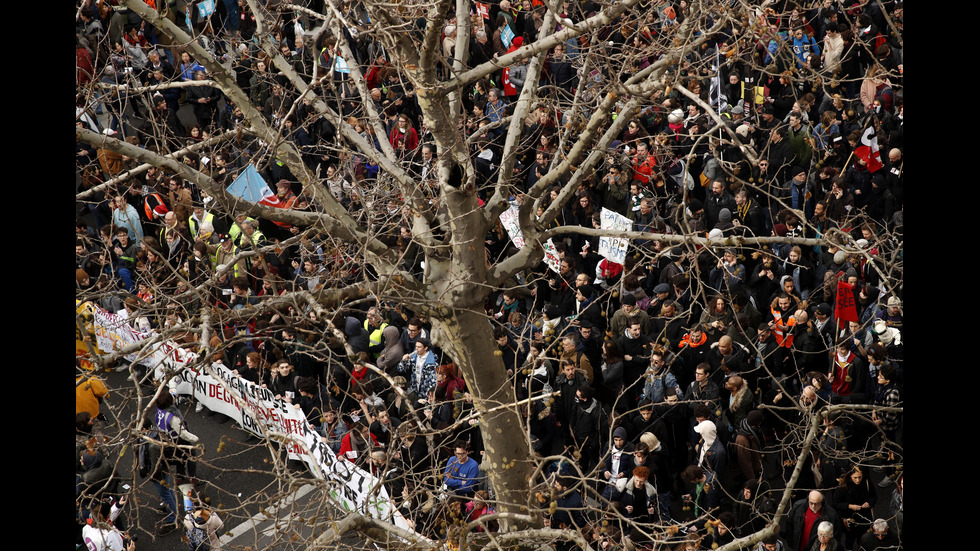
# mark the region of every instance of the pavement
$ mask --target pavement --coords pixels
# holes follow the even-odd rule
[[[181,406],[188,429],[199,437],[205,451],[197,466],[198,492],[217,512],[224,523],[221,540],[227,549],[284,550],[305,548],[308,539],[324,531],[324,522],[336,518],[336,510],[323,498],[322,485],[299,461],[283,461],[275,445],[270,446],[241,429],[230,418],[204,410],[196,413],[192,403]],[[152,485],[133,471],[134,455],[130,446],[122,450],[117,471],[125,482],[136,489],[125,511],[130,533],[136,537],[138,551],[166,551],[186,548],[182,527],[162,537],[155,534],[155,528],[162,515],[155,510],[161,503]],[[110,435],[119,430],[118,423],[128,428],[140,407],[145,407],[151,387],[143,386],[139,397],[126,372],[111,371],[101,374],[110,390],[108,420],[103,432]],[[351,548],[357,544],[356,539],[346,542]]]

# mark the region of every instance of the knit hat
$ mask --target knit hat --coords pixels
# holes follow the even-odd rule
[[[621,427],[617,427],[614,431],[613,433],[613,437],[615,438],[619,437],[620,438],[626,439],[627,437],[627,432],[625,428]]]
[[[635,306],[637,303],[636,297],[632,294],[625,294],[622,300],[622,304],[625,305]]]

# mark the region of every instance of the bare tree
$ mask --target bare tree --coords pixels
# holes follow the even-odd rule
[[[658,263],[673,246],[691,257],[692,296],[701,303],[714,291],[701,284],[726,247],[737,248],[743,256],[776,246],[833,247],[866,260],[886,295],[901,292],[902,264],[890,226],[865,245],[840,229],[778,238],[744,234],[709,237],[689,211],[688,167],[710,149],[723,177],[752,191],[806,229],[812,222],[773,187],[775,178],[755,174],[774,144],[752,145],[717,99],[690,87],[692,81],[706,83],[724,69],[699,53],[708,47],[752,47],[767,34],[756,27],[762,13],[749,3],[692,2],[656,31],[649,14],[661,9],[636,0],[567,6],[549,1],[522,16],[534,30],[526,42],[470,67],[471,37],[495,34],[469,0],[397,3],[324,1],[322,13],[294,4],[248,2],[247,16],[255,16],[254,41],[215,31],[214,22],[203,21],[189,34],[180,17],[161,4],[156,11],[137,0],[123,3],[176,52],[188,52],[207,73],[208,81],[163,83],[148,87],[136,79],[106,78],[134,63],[130,47],[95,42],[91,50],[116,56],[107,61],[95,54],[96,78],[77,88],[76,140],[99,152],[84,169],[104,172],[107,181],[77,195],[97,209],[99,193],[146,178],[146,169],[185,179],[212,201],[207,210],[239,221],[248,216],[294,228],[260,241],[246,236],[242,250],[199,278],[185,265],[153,264],[167,244],[137,263],[157,306],[164,296],[182,307],[178,322],[160,328],[157,339],[195,342],[204,360],[246,339],[239,335],[212,347],[213,328],[260,318],[268,322],[262,337],[288,326],[302,331],[303,353],[323,362],[341,362],[348,353],[338,309],[373,304],[398,305],[432,321],[432,340],[457,364],[472,395],[473,413],[465,420],[479,423],[496,514],[478,523],[458,523],[453,538],[462,545],[490,520],[500,523],[500,534],[483,543],[496,548],[561,539],[588,548],[592,536],[585,531],[542,527],[554,500],[531,498],[544,482],[544,459],[534,453],[514,384],[494,339],[494,320],[486,315],[503,290],[537,290],[550,275],[543,263],[550,240],[572,243],[598,235],[630,239],[632,264]],[[668,139],[650,141],[650,155],[666,166],[681,166],[680,180],[665,170],[649,184],[677,190],[667,223],[673,231],[649,225],[635,231],[614,231],[564,223],[565,215],[586,189],[595,194],[609,163],[606,152],[640,116],[671,117],[679,96],[700,109],[697,132],[677,131],[671,138],[692,143],[689,155],[675,155]],[[273,261],[295,246],[329,249],[333,265],[302,280],[306,287],[247,304],[243,310],[215,310],[213,296],[223,277],[250,276],[254,284],[275,271]],[[226,130],[187,148],[155,92],[215,86],[228,106]],[[306,208],[277,208],[244,201],[226,189],[239,169],[249,164],[298,181]],[[525,76],[515,100],[476,129],[468,119],[469,90],[508,74]],[[766,529],[739,543],[749,545],[776,532],[819,429],[819,414],[803,415],[798,440],[785,446],[797,459],[776,512]],[[95,104],[105,105],[114,117],[145,122],[125,140],[97,133],[88,122]],[[312,545],[329,546],[351,529],[377,536],[390,525],[352,514]],[[539,133],[539,119],[555,134],[548,168],[529,185]],[[379,101],[367,84],[367,74],[382,49],[390,61],[383,85],[398,90]],[[515,204],[523,247],[511,246],[499,226],[501,215]],[[284,32],[301,20],[308,30],[297,38],[311,54],[283,55]],[[401,133],[395,121],[416,103],[423,127]],[[105,300],[106,287],[91,287],[77,294],[83,300]],[[747,64],[744,71],[759,76],[774,73],[776,67]],[[434,146],[438,160],[427,165],[418,142]],[[505,244],[491,255],[486,237],[496,231]],[[553,57],[553,49],[578,47],[575,58]],[[556,82],[556,69],[567,64],[572,72],[567,82]],[[264,73],[245,63],[242,52],[269,67]],[[832,296],[836,279],[812,291]],[[603,293],[607,302],[624,291],[620,284]],[[122,165],[111,169],[104,160],[120,155]],[[664,527],[655,527],[654,539],[671,537]],[[774,53],[795,60],[787,44]],[[95,358],[103,366],[122,355]],[[808,78],[821,79],[820,73],[800,69]],[[245,90],[243,71],[254,76]],[[742,97],[754,103],[752,86]],[[100,252],[108,262],[111,242]],[[717,40],[724,33],[738,44]],[[396,532],[412,544],[413,534]]]

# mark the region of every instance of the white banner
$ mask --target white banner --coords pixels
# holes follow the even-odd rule
[[[213,363],[208,371],[197,375],[193,381],[194,395],[206,408],[233,418],[246,430],[263,438],[264,430],[288,434],[305,443],[310,453],[296,442],[285,442],[290,458],[305,461],[313,473],[319,473],[330,482],[330,496],[337,506],[347,511],[356,511],[393,523],[403,529],[411,530],[406,521],[391,504],[387,493],[380,480],[346,460],[338,457],[309,423],[299,406],[276,398],[271,391],[237,375],[223,365]],[[220,377],[220,381],[212,375]]]
[[[112,352],[117,351],[144,340],[152,336],[130,326],[126,317],[103,310],[95,306],[93,320],[98,348],[105,352]],[[140,350],[124,355],[128,361],[141,364],[155,369],[158,379],[162,378],[164,369],[176,370],[187,365],[198,358],[196,354],[180,347],[172,341],[162,341]]]
[[[612,262],[620,264],[624,264],[627,251],[629,244],[629,240],[622,238],[600,237],[599,241],[598,254]],[[601,209],[601,229],[607,230],[628,231],[632,228],[632,223],[630,219],[620,214],[605,208]]]
[[[545,254],[544,260],[551,270],[559,274],[560,264],[560,260],[556,249],[551,239],[549,239],[543,246]]]
[[[500,222],[518,249],[522,249],[525,244],[523,234],[519,224],[519,207],[512,205],[500,215]]]
[[[262,438],[267,430],[294,436],[299,442],[304,442],[310,453],[295,441],[285,443],[290,458],[304,461],[316,475],[318,473],[330,482],[330,497],[336,505],[346,511],[357,511],[390,522],[403,529],[412,530],[399,512],[391,505],[386,491],[377,478],[344,459],[338,458],[309,423],[299,406],[275,398],[271,391],[237,375],[221,364],[212,364],[206,372],[198,373],[187,367],[198,355],[181,349],[172,341],[154,344],[150,352],[142,351],[125,356],[131,361],[138,360],[155,368],[160,379],[166,367],[179,372],[170,382],[170,387],[178,394],[192,394],[209,410],[231,417],[244,429]],[[94,323],[99,348],[107,352],[117,350],[148,338],[145,334],[130,327],[125,318],[95,307]]]
[[[523,248],[525,242],[519,222],[519,207],[512,205],[509,209],[500,214],[500,222],[518,249]],[[553,272],[558,273],[560,260],[552,240],[550,238],[543,246],[545,254],[544,261]]]

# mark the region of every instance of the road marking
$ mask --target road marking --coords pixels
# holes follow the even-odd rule
[[[260,512],[237,526],[228,533],[222,536],[219,540],[224,544],[229,544],[235,539],[249,531],[260,523],[268,521],[274,521],[277,513],[281,509],[289,506],[295,501],[303,497],[315,489],[315,486],[307,484],[300,488],[294,493],[282,499],[279,503],[272,507],[267,508],[265,513]]]

